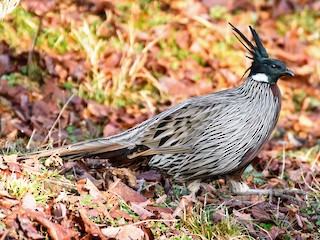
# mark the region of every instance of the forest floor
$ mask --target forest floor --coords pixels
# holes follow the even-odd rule
[[[48,0],[22,0],[17,8],[0,23],[0,150],[0,239],[293,239],[320,239],[320,22],[320,5],[318,1],[272,1],[164,0],[116,1],[96,0],[68,1]],[[279,81],[283,99],[280,119],[271,139],[253,163],[244,172],[243,179],[251,188],[296,189],[303,190],[307,195],[296,194],[289,197],[261,196],[233,196],[222,179],[214,181],[195,200],[190,198],[185,187],[166,181],[155,171],[137,172],[139,187],[130,172],[125,169],[93,169],[90,161],[65,161],[58,156],[21,162],[17,158],[18,153],[63,145],[83,140],[112,135],[128,129],[187,98],[237,86],[243,81],[241,77],[250,65],[250,59],[245,58],[246,51],[234,36],[228,21],[250,37],[249,24],[256,29],[271,57],[281,59],[295,74],[294,78]],[[164,181],[172,188],[170,192],[164,186]]]

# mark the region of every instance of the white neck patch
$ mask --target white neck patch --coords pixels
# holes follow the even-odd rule
[[[262,73],[260,73],[252,75],[252,79],[259,82],[263,82],[268,83],[268,76],[266,74]]]

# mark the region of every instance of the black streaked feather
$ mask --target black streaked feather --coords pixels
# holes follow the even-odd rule
[[[263,58],[269,58],[269,56],[266,50],[262,44],[258,34],[256,32],[250,25],[249,27],[250,29],[256,44],[257,48],[259,52]]]
[[[173,135],[168,135],[164,137],[160,140],[159,144],[159,148],[161,146],[170,139]]]
[[[242,79],[245,75],[251,68],[251,67],[247,69],[244,73],[241,78]]]
[[[160,123],[159,122],[158,128],[163,128],[161,127],[167,126],[165,125],[169,122],[164,121]]]
[[[163,130],[157,130],[154,135],[153,138],[155,138],[161,134],[162,133],[166,131],[166,129],[161,129]]]
[[[235,27],[230,23],[229,24],[235,32],[234,35],[240,42],[249,52],[252,56],[253,57],[245,56],[255,61],[259,61],[264,58],[269,58],[269,56],[260,39],[259,36],[255,30],[250,26],[249,27],[255,42],[256,46],[251,43],[244,35],[240,30]],[[236,32],[238,35],[235,34]]]

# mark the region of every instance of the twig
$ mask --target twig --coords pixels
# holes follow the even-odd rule
[[[146,220],[145,220],[137,222],[130,224],[128,225],[137,225],[145,223],[154,222],[178,222],[181,220],[177,219],[148,219]]]
[[[35,134],[35,130],[33,130],[28,142],[27,147],[26,145],[26,149],[30,149],[30,146],[33,138]]]
[[[271,199],[274,195],[274,197],[278,197],[282,199],[289,200],[299,205],[303,205],[301,204],[303,203],[296,198],[297,197],[289,196],[294,194],[305,195],[309,195],[309,193],[301,190],[295,189],[250,189],[244,192],[235,193],[235,194],[240,195],[248,196],[249,195],[257,195],[261,196],[262,195],[266,195],[270,196]]]
[[[58,116],[53,124],[50,129],[47,135],[42,144],[43,144],[48,140],[51,135],[53,130],[57,124],[60,119],[62,115],[62,114],[68,105],[75,95],[76,94],[72,94],[62,108]]]
[[[57,181],[46,179],[45,181],[46,183],[60,186],[64,187],[68,189],[73,189],[77,186],[74,184],[65,182]]]
[[[283,150],[282,165],[280,178],[283,179],[284,179],[284,175],[285,165],[285,161],[286,157],[285,152],[286,154],[285,149],[285,144],[287,143],[283,142]]]
[[[28,55],[27,63],[28,67],[28,74],[30,78],[30,72],[32,61],[32,57],[33,55],[36,42],[37,39],[40,33],[42,25],[42,23],[44,16],[41,16],[39,21],[39,25],[38,26],[37,31],[34,36],[33,39],[31,47],[29,52]]]
[[[320,156],[320,149],[316,157],[311,166],[311,170],[314,170],[315,168],[316,163],[317,163]]]

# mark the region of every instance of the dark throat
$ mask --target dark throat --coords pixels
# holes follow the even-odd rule
[[[274,96],[279,99],[279,100],[281,104],[281,93],[279,87],[278,88],[277,84],[270,84],[270,87]]]

